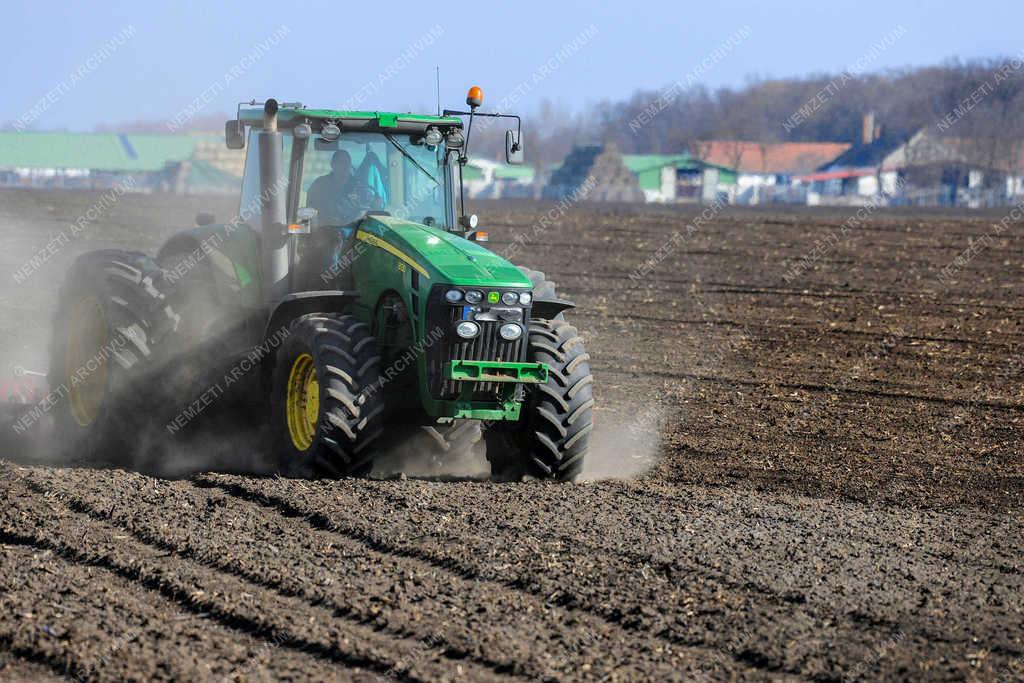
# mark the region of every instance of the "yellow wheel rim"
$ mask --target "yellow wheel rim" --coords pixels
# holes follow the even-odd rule
[[[319,386],[313,358],[308,354],[302,354],[294,361],[288,380],[286,399],[287,403],[287,421],[290,435],[295,448],[300,451],[307,451],[312,444],[318,420],[320,397]]]
[[[94,296],[80,300],[71,313],[66,341],[64,361],[64,384],[68,392],[71,416],[79,425],[86,427],[93,423],[98,416],[106,390],[108,373],[107,356],[103,351],[111,343],[111,333],[98,300]]]

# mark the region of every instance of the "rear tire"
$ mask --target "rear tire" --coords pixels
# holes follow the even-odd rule
[[[495,479],[516,480],[525,476],[562,481],[573,481],[582,470],[593,426],[593,379],[583,341],[574,327],[563,320],[534,319],[530,322],[529,361],[546,363],[550,371],[547,384],[526,384],[526,394],[520,421],[512,424],[497,423],[487,431],[487,454]]]
[[[314,477],[364,476],[371,470],[376,450],[376,442],[383,431],[384,400],[380,372],[380,357],[375,339],[366,325],[349,315],[310,314],[297,319],[277,354],[272,383],[271,422],[280,471],[287,476]]]
[[[160,255],[157,261],[168,275],[167,297],[180,319],[173,343],[167,345],[165,356],[172,360],[161,378],[161,400],[167,412],[182,413],[205,393],[213,388],[224,388],[224,376],[233,370],[238,358],[232,352],[238,346],[227,332],[237,323],[237,310],[220,304],[217,295],[217,287],[210,264],[205,261],[195,261],[193,252],[171,251]],[[241,382],[217,398],[217,409],[241,407],[234,405],[245,400],[248,414],[266,404],[265,397],[255,386],[256,382]],[[190,428],[206,424],[207,419],[188,424]],[[208,418],[213,411],[204,410],[201,417]],[[257,401],[252,400],[253,394],[262,397]]]
[[[54,419],[59,447],[66,456],[105,457],[115,462],[129,462],[143,430],[154,425],[157,415],[148,411],[163,359],[162,351],[168,339],[175,332],[179,317],[165,299],[167,285],[162,269],[142,253],[114,250],[104,250],[82,254],[73,264],[58,295],[58,305],[50,347],[50,367],[48,378],[52,396],[55,400]]]

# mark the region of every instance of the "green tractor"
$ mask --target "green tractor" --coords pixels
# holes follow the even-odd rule
[[[581,472],[593,425],[592,377],[582,339],[563,316],[574,304],[559,298],[542,273],[517,267],[480,244],[487,239],[463,204],[462,173],[474,118],[504,116],[477,112],[483,95],[474,87],[467,99],[469,111],[446,111],[440,116],[317,109],[270,100],[239,105],[238,118],[226,123],[226,146],[247,151],[238,217],[223,225],[201,214],[196,227],[173,235],[152,258],[137,252],[109,250],[86,253],[73,264],[61,291],[51,349],[50,380],[60,441],[73,453],[111,455],[131,449],[138,434],[155,425],[176,433],[230,396],[241,397],[252,430],[266,429],[277,470],[292,476],[355,476],[369,474],[376,455],[404,434],[428,432],[437,450],[446,454],[484,443],[494,478],[571,480]],[[522,164],[521,124],[505,132],[507,161]]]

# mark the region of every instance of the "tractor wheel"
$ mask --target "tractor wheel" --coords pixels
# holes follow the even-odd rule
[[[553,299],[557,298],[555,282],[547,280],[544,272],[529,269],[524,267],[519,267],[520,271],[529,278],[533,286],[533,296],[537,299]],[[554,318],[560,320],[564,318],[561,313]]]
[[[351,316],[331,316],[323,314],[311,314],[297,319],[277,353],[272,386],[271,421],[280,471],[289,476],[360,476],[370,473],[375,453],[375,442],[382,433],[384,405],[380,379],[380,358],[375,340],[368,327]]]
[[[520,423],[497,423],[487,431],[487,456],[492,468],[492,475],[499,479],[521,479],[524,475],[569,482],[579,476],[588,450],[593,423],[592,409],[594,404],[592,389],[593,379],[583,341],[575,327],[562,320],[531,320],[528,355],[531,362],[543,362],[549,366],[549,378],[546,384],[528,384]]]
[[[225,332],[238,322],[237,310],[219,304],[213,270],[208,260],[195,262],[193,252],[172,251],[158,255],[158,263],[168,274],[169,287],[167,297],[180,319],[173,344],[169,344],[165,355],[174,359],[162,376],[162,399],[168,411],[180,414],[213,387],[223,388],[223,378],[235,368],[228,363],[237,362],[234,340]],[[241,382],[217,400],[218,408],[237,408],[240,401],[245,401],[245,414],[251,417],[253,411],[266,405],[265,398],[256,386],[261,379],[253,382]],[[203,411],[203,418],[208,418],[211,411]],[[202,425],[208,423],[205,419],[197,422]]]
[[[168,292],[168,299],[180,317],[178,332],[180,350],[184,352],[201,344],[215,335],[216,331],[227,323],[224,319],[224,312],[217,300],[215,279],[211,267],[207,262],[191,262],[194,257],[191,252],[171,252],[158,256],[158,263],[168,274],[169,282],[172,286]]]
[[[154,421],[154,414],[141,412],[149,404],[156,376],[162,365],[162,347],[176,329],[178,316],[166,300],[167,285],[163,272],[151,259],[140,253],[115,250],[103,250],[84,254],[74,262],[60,291],[50,350],[49,383],[54,400],[54,421],[60,445],[68,456],[105,456],[123,462],[137,444],[140,431]]]

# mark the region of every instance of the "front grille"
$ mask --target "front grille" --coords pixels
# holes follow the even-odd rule
[[[509,362],[524,362],[526,358],[528,335],[529,306],[525,310],[524,318],[520,323],[524,328],[524,334],[516,341],[506,341],[499,336],[498,331],[503,322],[491,321],[477,321],[481,329],[479,336],[469,340],[462,339],[455,334],[455,325],[462,320],[463,305],[450,305],[444,298],[444,293],[449,287],[441,285],[433,287],[428,300],[426,328],[428,335],[436,329],[441,338],[428,349],[428,368],[431,396],[440,400],[452,400],[459,396],[465,383],[444,379],[444,365],[451,360],[467,360]],[[483,401],[499,399],[502,393],[500,382],[474,382],[473,387],[473,399]]]

